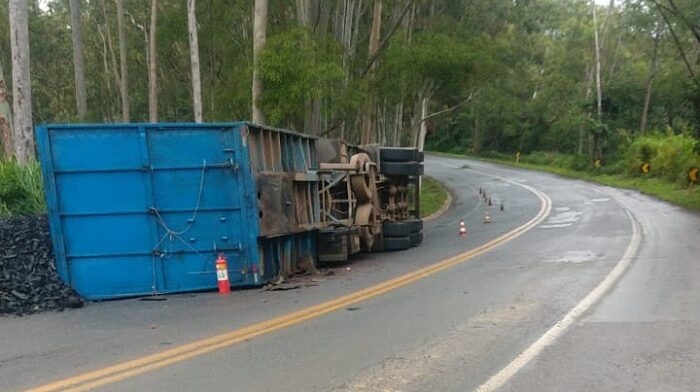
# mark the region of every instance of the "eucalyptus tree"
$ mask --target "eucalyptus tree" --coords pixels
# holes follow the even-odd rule
[[[26,164],[34,159],[34,141],[32,111],[32,91],[30,67],[30,53],[28,23],[28,5],[26,0],[9,0],[9,23],[11,32],[13,105],[14,123],[12,129],[13,152],[16,159],[20,164]]]
[[[84,120],[87,115],[87,94],[85,76],[85,67],[83,41],[81,6],[81,0],[70,0],[71,29],[73,52],[73,58],[75,86],[75,95],[77,111],[77,115],[79,119]]]

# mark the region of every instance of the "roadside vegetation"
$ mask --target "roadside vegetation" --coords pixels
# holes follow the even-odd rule
[[[629,142],[616,157],[608,161],[601,161],[599,167],[587,157],[550,152],[536,152],[520,155],[518,164],[515,154],[509,155],[491,151],[478,155],[468,154],[471,158],[518,167],[549,172],[572,178],[576,178],[616,187],[637,190],[641,192],[689,209],[700,210],[700,186],[690,184],[688,170],[694,168],[700,168],[700,143],[695,139],[687,135],[670,133],[663,134],[658,133],[636,138]],[[465,157],[461,154],[437,153],[439,155]],[[644,164],[649,164],[647,174],[643,169]]]
[[[33,125],[43,123],[110,122],[212,122],[242,119],[317,136],[346,139],[349,143],[424,147],[429,150],[510,160],[520,151],[522,164],[634,187],[686,206],[695,205],[693,193],[683,196],[684,174],[697,160],[700,131],[700,0],[634,0],[616,1],[572,0],[412,0],[408,1],[304,0],[277,2],[266,0],[215,0],[186,3],[181,0],[122,1],[4,1],[0,1],[0,78],[0,158],[30,165],[20,170],[13,163],[3,165],[1,214],[19,214],[42,209],[36,171]],[[642,163],[651,164],[650,174],[638,172]]]
[[[430,177],[423,177],[420,200],[420,209],[421,217],[427,217],[436,212],[443,206],[448,196],[448,192],[440,182]]]
[[[0,218],[21,215],[27,215],[45,212],[45,206],[42,182],[41,171],[38,163],[33,163],[26,165],[20,165],[12,161],[0,162]]]

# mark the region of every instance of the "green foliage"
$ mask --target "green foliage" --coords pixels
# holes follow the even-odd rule
[[[303,130],[305,115],[309,111],[308,102],[313,99],[326,100],[333,98],[342,99],[342,92],[338,88],[342,83],[344,74],[340,60],[340,48],[331,38],[315,35],[301,27],[293,27],[269,38],[260,60],[260,66],[265,88],[262,104],[263,110],[266,114],[268,122],[272,125],[299,130]]]
[[[428,177],[424,177],[422,183],[420,202],[420,211],[422,217],[427,217],[439,210],[443,205],[447,199],[448,195],[447,191],[439,182],[432,178]]]
[[[45,211],[45,205],[43,191],[41,172],[40,167],[38,163],[34,163],[27,166],[22,166],[10,161],[0,161],[0,217],[5,216],[32,214],[39,213]]]
[[[597,118],[594,70],[593,31],[590,0],[469,1],[463,0],[417,1],[393,35],[388,34],[396,16],[404,10],[405,1],[383,2],[381,40],[388,40],[368,73],[368,49],[373,7],[352,8],[348,2],[318,1],[306,26],[300,26],[295,1],[269,2],[267,45],[261,60],[264,83],[262,107],[271,125],[315,133],[325,131],[354,142],[363,119],[371,118],[377,140],[386,143],[413,143],[420,119],[422,98],[428,98],[428,113],[447,112],[429,120],[428,148],[457,152],[497,151],[501,153],[548,151],[569,155],[592,154],[592,135],[601,141],[603,158],[610,163],[622,159],[629,143],[638,132],[649,79],[652,83],[647,129],[688,128],[688,134],[700,138],[700,91],[690,74],[700,75],[695,38],[686,23],[700,16],[700,1],[677,0],[679,12],[668,15],[695,72],[689,72],[665,23],[647,0],[615,1],[613,9],[600,5],[603,105],[602,120]],[[250,0],[210,0],[197,2],[204,121],[226,121],[250,118],[252,65],[252,12]],[[75,122],[70,14],[67,0],[49,0],[44,3],[30,2],[30,24],[33,105],[35,122]],[[84,44],[89,113],[85,121],[104,122],[120,121],[121,102],[113,62],[118,60],[115,3],[107,0],[82,2]],[[159,121],[189,121],[193,120],[186,10],[183,0],[158,0],[158,37]],[[132,121],[148,120],[146,45],[145,38],[149,28],[150,2],[127,2],[126,28]],[[0,62],[9,77],[11,52],[6,0],[0,0]],[[657,53],[659,68],[653,73],[652,56]]]
[[[651,176],[658,177],[668,181],[684,185],[687,181],[687,171],[691,167],[700,165],[700,155],[694,150],[698,140],[686,135],[670,133],[666,134],[654,134],[636,138],[625,153],[625,169],[628,176],[641,176],[640,166],[644,163],[650,163],[652,168]]]
[[[605,163],[601,169],[595,169],[589,164],[587,158],[574,156],[572,162],[578,162],[582,165],[582,169],[573,168],[551,164],[542,164],[528,163],[528,156],[521,156],[521,162],[517,165],[512,157],[498,159],[477,157],[484,160],[516,167],[545,171],[568,177],[582,179],[615,187],[639,190],[640,192],[651,195],[683,207],[700,211],[700,193],[697,188],[689,190],[687,180],[673,182],[659,176],[647,176],[631,175],[627,172],[625,160],[621,160]],[[534,160],[542,159],[547,154],[535,154],[541,157]],[[693,162],[700,163],[697,153]],[[449,155],[439,153],[437,155]]]

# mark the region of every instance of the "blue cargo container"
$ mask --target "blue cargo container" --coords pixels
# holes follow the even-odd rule
[[[44,125],[36,128],[57,268],[59,276],[88,300],[212,289],[217,287],[214,260],[219,253],[226,254],[232,287],[258,285],[292,269],[306,259],[315,257],[315,238],[311,232],[319,227],[317,180],[312,169],[316,165],[313,138],[241,122],[216,124],[150,124]],[[283,208],[290,208],[292,213],[281,219]]]

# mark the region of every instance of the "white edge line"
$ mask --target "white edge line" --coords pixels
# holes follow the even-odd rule
[[[599,301],[615,284],[621,277],[629,266],[640,245],[641,239],[639,224],[630,212],[625,211],[632,224],[632,238],[623,256],[605,278],[559,321],[505,367],[473,391],[478,392],[493,392],[502,386],[533,359],[539,355],[545,348],[553,343],[566,332],[577,319]]]

